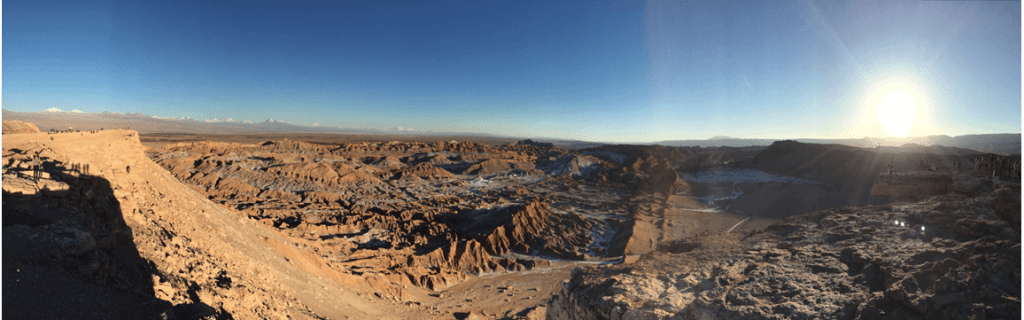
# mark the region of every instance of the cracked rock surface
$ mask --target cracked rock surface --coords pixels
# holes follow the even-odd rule
[[[1020,228],[1002,219],[988,199],[951,194],[933,197],[919,202],[855,208],[846,207],[791,217],[762,231],[743,234],[706,234],[663,245],[655,252],[645,255],[635,264],[604,268],[578,268],[548,309],[548,317],[556,319],[1020,319]],[[1020,198],[1019,188],[1003,190],[999,193],[1014,193]]]

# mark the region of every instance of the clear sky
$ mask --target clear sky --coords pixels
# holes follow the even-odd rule
[[[270,117],[296,123],[361,128],[394,128],[618,142],[640,142],[676,139],[703,139],[718,135],[748,138],[832,138],[888,135],[876,118],[875,106],[885,94],[898,89],[912,96],[918,111],[908,135],[998,133],[1021,133],[1021,6],[1016,1],[792,1],[610,2],[602,6],[564,1],[399,1],[317,2],[295,1],[65,1],[9,0],[3,2],[3,108],[14,111],[40,111],[53,107],[67,110],[135,112],[158,116],[262,121]]]

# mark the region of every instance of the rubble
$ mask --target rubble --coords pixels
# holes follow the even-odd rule
[[[1020,318],[1020,243],[1019,222],[1016,227],[996,214],[986,199],[950,194],[928,198],[920,202],[866,207],[847,207],[791,217],[764,230],[745,234],[729,233],[705,234],[659,247],[658,251],[643,256],[634,264],[611,267],[577,269],[547,310],[550,319],[775,319],[826,319],[953,319]],[[1020,197],[1019,186],[1014,192]]]

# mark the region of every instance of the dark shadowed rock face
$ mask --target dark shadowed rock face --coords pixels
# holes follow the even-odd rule
[[[83,174],[71,169],[72,165],[52,158],[57,156],[49,150],[43,151],[45,178],[38,182],[22,178],[33,173],[20,168],[17,164],[29,161],[29,152],[18,150],[5,150],[3,205],[3,272],[5,315],[12,318],[55,318],[98,319],[131,318],[154,319],[174,307],[171,303],[155,298],[150,263],[141,257],[133,241],[132,229],[126,225],[123,213],[109,181],[101,177]],[[52,190],[46,186],[61,186]],[[37,184],[45,188],[33,189]]]
[[[1013,226],[994,211],[989,199],[948,195],[933,197],[917,203],[855,208],[846,207],[793,217],[754,234],[715,234],[699,236],[659,248],[659,252],[645,255],[635,264],[606,268],[579,268],[547,311],[553,319],[857,319],[1020,319],[1020,226]]]
[[[954,190],[955,180],[951,174],[946,174],[924,171],[919,171],[915,172],[901,173],[891,175],[879,174],[880,179],[872,186],[871,194],[878,196],[891,196],[897,201],[917,201],[931,196],[949,193]]]
[[[1021,193],[1019,187],[1015,188],[1010,185],[996,185],[996,189],[984,198],[991,204],[993,210],[1004,220],[1008,221],[1015,230],[1019,232],[1021,225]]]
[[[966,172],[946,171],[912,171],[891,174],[881,173],[871,188],[871,194],[875,196],[890,196],[896,201],[904,202],[911,201],[919,201],[932,196],[946,194],[951,192],[971,197],[988,194],[992,189],[993,184],[991,180]]]

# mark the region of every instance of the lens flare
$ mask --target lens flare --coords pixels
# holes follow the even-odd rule
[[[910,95],[902,91],[893,91],[881,99],[877,105],[876,109],[879,121],[883,125],[890,135],[897,136],[905,136],[913,123],[917,110],[916,105]]]

